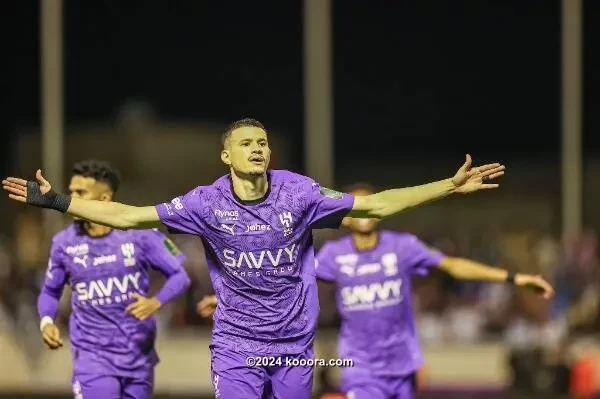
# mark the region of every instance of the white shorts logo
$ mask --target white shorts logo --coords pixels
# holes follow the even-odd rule
[[[215,373],[213,381],[215,393],[215,398],[219,398],[220,396],[220,391],[218,386],[219,382],[219,376],[216,374]]]
[[[72,386],[74,397],[74,399],[83,399],[82,388],[81,390],[81,385],[78,380],[75,380]]]

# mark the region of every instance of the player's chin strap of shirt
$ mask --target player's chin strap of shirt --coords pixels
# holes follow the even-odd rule
[[[42,194],[39,183],[32,181],[27,181],[27,204],[49,209],[53,209],[65,213],[68,209],[71,202],[71,197],[65,194],[56,192],[52,189],[45,194]]]

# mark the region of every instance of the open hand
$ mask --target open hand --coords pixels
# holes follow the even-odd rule
[[[524,287],[532,289],[536,292],[542,295],[546,299],[551,299],[554,295],[554,289],[544,278],[539,275],[517,274],[515,277],[515,285]]]
[[[488,164],[476,167],[472,167],[472,161],[471,156],[467,153],[465,162],[452,179],[454,185],[457,193],[466,194],[480,190],[498,188],[499,184],[490,184],[486,182],[501,176],[504,174],[505,166],[497,163]]]
[[[8,177],[2,181],[3,189],[9,193],[9,198],[21,202],[39,206],[43,204],[36,203],[36,198],[40,198],[51,191],[51,185],[43,176],[41,170],[38,169],[36,173],[36,178],[37,182],[29,182],[24,179],[13,177]]]
[[[197,311],[202,317],[207,318],[212,317],[216,310],[217,305],[218,301],[215,295],[211,295],[209,296],[204,296],[201,301],[198,302],[196,308]]]
[[[133,297],[136,301],[132,304],[128,305],[125,311],[133,316],[138,319],[143,321],[149,317],[157,311],[162,305],[160,301],[154,297],[148,298],[134,292]]]

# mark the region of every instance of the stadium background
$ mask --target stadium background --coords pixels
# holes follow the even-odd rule
[[[449,176],[468,152],[479,162],[502,160],[509,168],[499,191],[435,203],[385,222],[384,226],[413,232],[448,254],[469,257],[516,271],[541,272],[556,284],[557,296],[550,304],[500,285],[460,284],[439,273],[415,283],[419,329],[427,355],[422,378],[422,397],[552,397],[598,390],[600,378],[597,333],[600,311],[600,261],[597,246],[600,158],[599,113],[595,111],[600,98],[600,78],[593,72],[598,63],[600,4],[593,1],[435,1],[371,2],[332,0],[236,2],[23,0],[5,4],[4,24],[8,29],[9,72],[3,75],[10,93],[0,118],[3,134],[0,173],[29,175],[42,165],[53,182],[67,180],[71,163],[87,157],[105,158],[119,167],[125,180],[119,199],[136,204],[156,203],[226,173],[219,160],[219,135],[227,123],[249,115],[262,121],[269,128],[274,152],[272,166],[308,173],[336,189],[360,179],[381,188],[410,185]],[[48,352],[41,345],[34,305],[47,260],[48,234],[67,221],[36,210],[26,210],[2,197],[0,211],[0,398],[69,397],[69,351]],[[174,239],[188,255],[193,287],[185,297],[161,311],[159,352],[164,360],[157,370],[157,397],[202,397],[210,394],[207,345],[210,323],[195,315],[195,302],[211,290],[199,240],[184,237]],[[322,357],[334,357],[338,321],[329,292],[323,292],[318,350]],[[318,371],[315,392],[337,384],[337,370]],[[60,10],[62,33],[41,22],[52,20],[53,10]],[[317,233],[317,244],[342,233],[326,231]],[[577,31],[582,33],[581,53],[577,53]],[[65,299],[62,314],[69,312]]]

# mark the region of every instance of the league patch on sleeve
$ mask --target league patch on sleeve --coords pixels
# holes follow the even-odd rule
[[[168,251],[174,256],[177,256],[180,252],[180,251],[173,241],[168,238],[165,238],[165,239],[163,242]]]
[[[333,199],[340,199],[344,196],[343,195],[342,193],[328,188],[322,187],[320,189],[320,193],[324,196]]]

